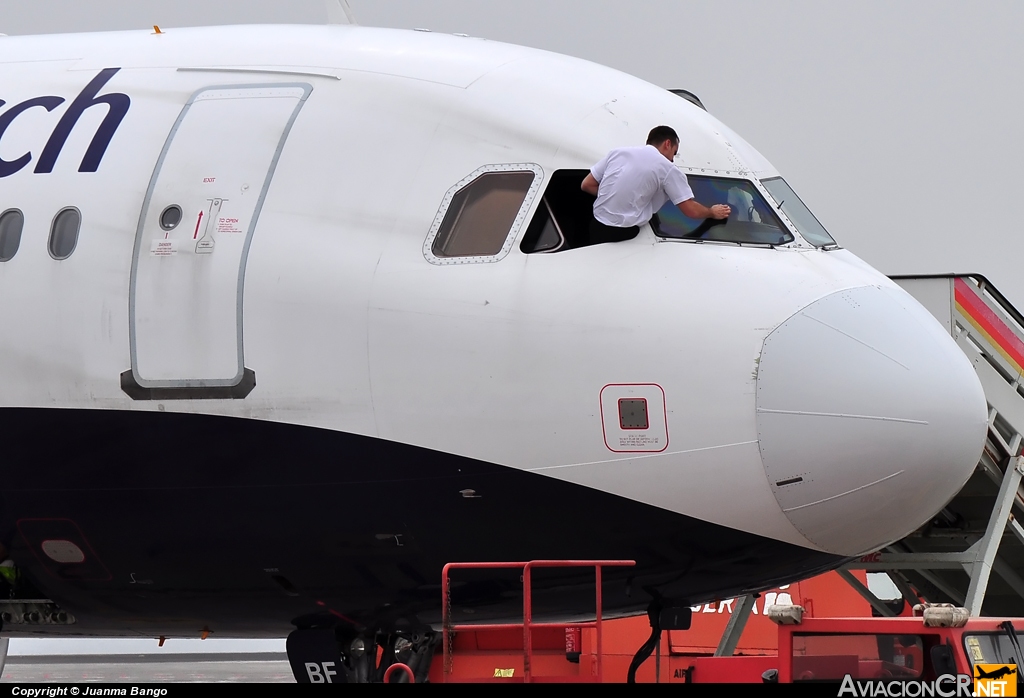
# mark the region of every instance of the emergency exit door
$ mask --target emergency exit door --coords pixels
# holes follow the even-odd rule
[[[247,255],[276,166],[291,127],[312,88],[306,84],[282,84],[211,87],[200,90],[188,101],[169,135],[152,177],[136,235],[129,301],[132,370],[121,375],[122,389],[136,399],[189,399],[245,397],[255,384],[255,374],[245,367],[242,307]]]

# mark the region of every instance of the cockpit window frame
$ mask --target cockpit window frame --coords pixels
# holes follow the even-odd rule
[[[825,251],[830,251],[842,249],[840,245],[829,232],[787,181],[780,174],[759,179],[758,183],[767,195],[770,202],[774,204],[774,208],[787,224],[798,234],[799,238],[806,242],[811,247]],[[781,181],[808,215],[818,226],[831,242],[823,244],[818,244],[810,236],[805,234],[798,224],[783,208],[785,201],[779,202],[776,194],[768,188],[767,183],[776,180]]]
[[[441,266],[494,263],[502,260],[515,245],[520,233],[529,220],[528,214],[532,211],[534,203],[545,179],[544,169],[535,163],[487,164],[478,168],[448,189],[443,198],[423,244],[422,253],[429,263]],[[433,250],[434,244],[455,195],[482,176],[491,173],[528,172],[532,172],[534,176],[512,225],[500,250],[494,255],[460,256],[443,257],[435,255]]]

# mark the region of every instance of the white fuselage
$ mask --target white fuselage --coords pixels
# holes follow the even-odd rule
[[[778,173],[749,145],[697,106],[637,79],[581,60],[477,39],[363,28],[272,26],[0,39],[0,111],[46,94],[65,98],[58,107],[26,109],[0,134],[0,158],[9,162],[30,152],[28,164],[0,180],[0,208],[22,210],[25,222],[19,251],[0,271],[0,406],[188,412],[309,426],[406,444],[555,478],[733,529],[843,557],[865,553],[908,533],[937,511],[969,476],[981,448],[985,401],[969,364],[924,308],[848,251],[817,249],[800,238],[778,248],[661,240],[645,225],[635,239],[547,254],[524,254],[518,247],[527,225],[519,225],[499,259],[439,264],[423,248],[447,191],[483,165],[526,164],[541,172],[540,191],[555,170],[586,170],[613,147],[642,143],[651,126],[671,124],[682,136],[677,164],[686,173],[759,180]],[[280,148],[260,146],[276,160],[270,176],[239,185],[237,142],[219,161],[211,129],[260,135],[242,107],[180,116],[195,94],[239,90],[255,105],[254,86],[268,90],[268,124],[292,121]],[[220,354],[232,379],[235,353],[255,373],[256,387],[242,399],[133,399],[121,387],[122,372],[192,386],[189,368]],[[127,95],[132,100],[94,172],[78,171],[109,107],[89,106],[77,120],[50,173],[33,171],[64,112],[89,81],[107,68],[120,68],[98,93]],[[241,229],[222,228],[213,254],[196,253],[199,208],[186,200],[181,224],[165,234],[154,227],[168,195],[243,207]],[[608,432],[607,406],[630,394],[647,396],[653,422],[645,438]],[[81,230],[73,254],[58,261],[47,250],[51,221],[66,206],[81,211]],[[161,335],[150,312],[170,295],[179,325]],[[173,151],[173,132],[195,140],[206,175],[188,170],[189,150]],[[212,291],[197,269],[220,254],[228,266]],[[807,495],[791,495],[776,482],[803,476]],[[152,254],[160,235],[178,245],[166,260]],[[849,315],[826,299],[849,292]],[[265,198],[244,208],[240,202],[260,191]],[[789,327],[775,346],[765,340]]]

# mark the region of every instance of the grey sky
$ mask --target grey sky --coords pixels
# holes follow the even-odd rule
[[[1024,51],[1019,35],[1024,24],[1024,3],[1017,0],[958,2],[947,0],[859,0],[855,2],[719,0],[517,0],[509,2],[470,0],[349,0],[360,24],[459,32],[566,53],[609,65],[666,87],[684,87],[699,95],[710,111],[742,135],[774,163],[839,242],[887,273],[981,272],[1024,310],[1024,276],[1020,272],[1024,210],[1013,192],[1024,192],[1024,173],[1015,160],[1024,153],[1024,91],[1018,86]],[[320,23],[327,19],[323,0],[0,0],[0,32],[19,34],[254,22]]]
[[[666,87],[684,87],[697,93],[712,112],[765,153],[841,243],[887,273],[975,271],[985,275],[1024,308],[1024,277],[1017,272],[1015,254],[1023,246],[1011,192],[1024,190],[1024,175],[1014,162],[1024,151],[1024,131],[1017,125],[1024,101],[1016,80],[1024,58],[1018,34],[1024,23],[1024,4],[1017,0],[962,2],[943,0],[860,0],[856,2],[711,0],[518,0],[511,2],[468,0],[349,0],[360,24],[460,32],[562,52],[607,64]],[[326,18],[325,0],[30,0],[0,0],[0,31],[12,34],[254,22],[323,22]]]

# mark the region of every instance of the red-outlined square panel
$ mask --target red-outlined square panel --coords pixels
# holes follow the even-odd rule
[[[622,384],[607,384],[601,391],[600,396],[602,428],[605,444],[610,451],[618,453],[650,453],[666,451],[669,442],[666,401],[664,390],[658,384]]]

